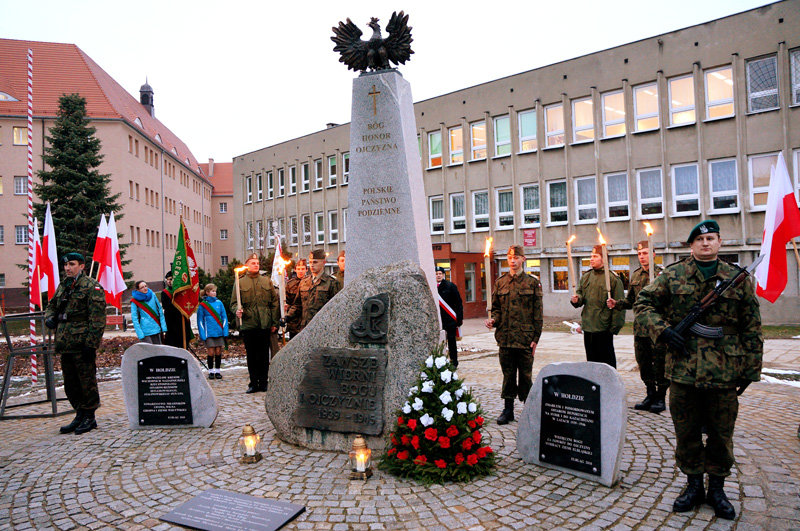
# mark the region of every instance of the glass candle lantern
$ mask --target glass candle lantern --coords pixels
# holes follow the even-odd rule
[[[372,475],[371,450],[367,447],[366,442],[363,437],[359,435],[354,440],[349,455],[350,466],[351,470],[350,479],[361,479],[365,480]]]
[[[255,431],[251,425],[246,424],[243,429],[238,441],[238,445],[241,456],[239,461],[244,464],[255,463],[261,460],[262,456],[260,452],[259,453],[261,438]]]

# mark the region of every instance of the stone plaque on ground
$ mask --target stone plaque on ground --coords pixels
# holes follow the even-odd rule
[[[560,470],[610,486],[618,482],[620,461],[625,439],[627,420],[627,404],[624,383],[615,369],[604,363],[586,362],[560,362],[547,365],[539,373],[526,401],[517,432],[517,448],[522,459],[526,462]]]
[[[186,527],[210,531],[234,531],[257,530],[262,531],[277,530],[306,510],[304,506],[281,501],[263,498],[217,489],[209,489],[162,516],[160,520]]]
[[[218,409],[215,395],[206,379],[200,364],[188,351],[170,346],[136,343],[125,351],[122,362],[123,389],[129,425],[132,429],[142,429],[164,427],[208,427],[214,422]]]
[[[299,406],[295,413],[295,420],[298,426],[323,430],[370,435],[379,435],[383,429],[383,392],[386,375],[386,351],[381,349],[347,349],[321,348],[313,351],[305,369],[305,373],[298,392]]]

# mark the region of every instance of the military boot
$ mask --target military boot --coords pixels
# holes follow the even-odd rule
[[[673,504],[673,512],[686,512],[691,510],[700,505],[705,501],[703,480],[703,474],[691,474],[687,476],[688,482],[680,495]]]
[[[505,404],[504,409],[500,416],[498,417],[497,422],[498,425],[503,425],[508,423],[514,420],[514,398],[507,399],[509,398],[505,399]]]
[[[651,404],[649,410],[653,413],[659,413],[663,412],[666,408],[665,400],[665,396],[667,388],[665,387],[658,387],[655,393],[653,402]]]
[[[645,411],[649,410],[653,404],[656,391],[655,387],[651,385],[647,385],[647,393],[645,398],[641,402],[634,405],[634,409],[639,410]]]
[[[66,434],[74,432],[81,422],[83,418],[83,414],[82,410],[77,410],[75,418],[68,424],[59,428],[60,434]]]
[[[728,520],[733,520],[736,514],[734,508],[728,499],[723,489],[724,477],[709,475],[709,482],[708,491],[706,499],[709,505],[713,507],[717,517]]]
[[[85,410],[83,416],[82,421],[74,430],[76,435],[80,435],[88,432],[98,427],[97,426],[94,410]]]

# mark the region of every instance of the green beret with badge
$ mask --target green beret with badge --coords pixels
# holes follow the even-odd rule
[[[691,245],[695,238],[701,234],[714,233],[719,234],[720,228],[717,222],[709,219],[710,220],[705,220],[697,224],[691,231],[687,240],[687,243]]]

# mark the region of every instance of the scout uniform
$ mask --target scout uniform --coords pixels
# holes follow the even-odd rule
[[[750,382],[759,381],[763,350],[759,304],[752,283],[748,280],[728,289],[699,319],[700,324],[722,328],[723,337],[709,338],[690,335],[677,342],[673,328],[719,282],[735,277],[739,272],[736,268],[722,261],[701,262],[691,256],[667,267],[655,281],[640,292],[635,308],[637,325],[646,331],[653,341],[669,342],[666,357],[666,375],[670,382],[670,411],[676,431],[676,464],[688,477],[688,484],[673,506],[674,511],[683,513],[704,502],[703,473],[709,473],[708,499],[718,517],[729,519],[735,518],[735,511],[723,492],[723,482],[734,462],[732,438],[738,409],[738,396]],[[700,233],[719,233],[719,225],[711,219],[697,225],[690,234],[688,244],[692,243]],[[708,434],[704,445],[702,434],[703,426]],[[684,342],[683,348],[675,348]]]
[[[300,315],[300,330],[306,327],[316,314],[321,310],[323,306],[337,294],[340,289],[338,281],[332,277],[323,270],[316,279],[310,271],[301,281],[299,287],[299,293],[286,315],[287,319]],[[325,253],[320,250],[316,250],[311,253],[312,259],[325,259]]]

